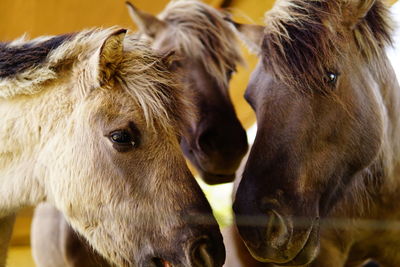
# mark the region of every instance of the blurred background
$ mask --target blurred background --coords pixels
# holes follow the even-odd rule
[[[26,33],[28,37],[33,38],[42,35],[51,35],[79,31],[86,28],[97,27],[105,27],[118,25],[135,31],[135,27],[128,15],[124,0],[10,0],[0,0],[0,41],[10,41]],[[255,128],[250,128],[255,122],[254,114],[244,99],[243,95],[251,72],[258,60],[243,47],[243,52],[248,66],[239,67],[231,82],[230,94],[239,117],[243,125],[249,130],[248,134],[250,139],[255,135]],[[19,213],[15,227],[7,267],[30,267],[34,265],[30,252],[29,240],[32,209],[28,207]],[[263,24],[263,14],[274,5],[274,0],[205,0],[205,2],[217,8],[228,8],[234,15],[235,20],[239,22]],[[222,228],[232,223],[231,210],[231,195],[232,183],[218,186],[207,186],[199,181],[214,209],[214,212]],[[166,0],[130,0],[140,9],[157,15],[170,2]],[[392,4],[396,0],[390,0]]]

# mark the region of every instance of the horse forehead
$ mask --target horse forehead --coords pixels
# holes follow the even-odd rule
[[[245,93],[245,97],[257,97],[257,94],[261,94],[267,92],[268,87],[272,84],[273,80],[274,80],[272,75],[265,69],[261,61],[260,60],[252,73],[247,87]]]
[[[172,27],[174,26],[169,26],[169,30],[166,30],[158,34],[154,39],[150,39],[153,43],[152,45],[153,49],[162,53],[163,52],[170,52],[167,50],[172,50],[176,51],[179,48],[176,41],[175,34],[171,34],[173,33]]]
[[[137,102],[133,97],[123,90],[117,90],[113,88],[105,89],[103,94],[98,94],[94,97],[92,101],[88,102],[87,108],[92,109],[97,116],[104,116],[109,118],[116,117],[129,116],[136,115],[138,118],[143,111],[140,106]]]

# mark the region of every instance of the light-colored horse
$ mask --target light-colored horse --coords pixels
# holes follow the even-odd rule
[[[194,108],[197,112],[198,117],[192,117],[185,138],[181,138],[181,146],[185,154],[194,165],[204,180],[212,184],[230,181],[235,177],[235,172],[239,163],[247,149],[247,141],[245,132],[237,118],[233,106],[229,97],[228,86],[231,74],[242,60],[235,35],[230,25],[224,20],[225,16],[213,8],[198,1],[172,1],[158,17],[139,10],[130,3],[127,3],[128,10],[133,20],[138,26],[143,38],[150,40],[153,48],[163,54],[167,54],[173,51],[175,55],[170,67],[171,71],[180,73],[182,85],[189,96]],[[89,247],[85,245],[51,205],[42,205],[36,209],[32,229],[32,246],[35,260],[38,266],[97,266],[106,262],[101,263],[98,257],[93,254]]]
[[[11,231],[14,215],[20,208],[46,201],[57,207],[73,228],[97,251],[112,264],[120,266],[153,266],[172,264],[176,266],[221,266],[225,255],[221,236],[210,207],[187,167],[178,143],[178,135],[187,128],[188,116],[192,116],[183,91],[175,82],[177,77],[168,72],[169,58],[157,56],[147,45],[131,36],[125,39],[125,30],[108,29],[85,31],[74,34],[36,39],[28,42],[22,40],[0,44],[0,185],[0,266],[4,266],[7,246]]]

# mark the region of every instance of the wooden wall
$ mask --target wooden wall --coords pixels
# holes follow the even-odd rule
[[[0,0],[0,7],[0,39],[2,40],[15,38],[26,32],[32,37],[49,34],[53,35],[62,33],[78,31],[85,28],[102,26],[104,27],[116,25],[129,28],[134,28],[128,16],[125,5],[125,0]],[[161,11],[169,1],[167,0],[131,0],[139,8],[155,14]],[[217,0],[208,0],[204,2],[214,5],[219,5],[221,1]]]

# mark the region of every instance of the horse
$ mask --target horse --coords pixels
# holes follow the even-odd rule
[[[171,55],[159,55],[149,48],[149,44],[131,35],[127,36],[125,29],[109,28],[86,30],[72,34],[44,37],[28,41],[21,39],[8,43],[0,43],[0,134],[1,138],[0,159],[0,245],[1,251],[0,266],[4,266],[7,246],[10,236],[15,213],[24,206],[32,206],[45,201],[56,207],[74,230],[87,240],[89,246],[101,254],[111,265],[123,266],[222,266],[225,256],[222,238],[208,202],[188,168],[179,145],[179,140],[185,131],[193,113],[184,91],[176,81],[178,77],[168,71]]]
[[[162,12],[157,17],[138,9],[128,1],[127,8],[132,19],[138,27],[141,34],[152,42],[153,49],[165,53],[174,51],[177,56],[171,67],[183,70],[182,81],[184,87],[192,97],[194,106],[199,116],[191,121],[191,125],[188,130],[189,134],[186,139],[181,139],[181,146],[185,155],[197,170],[201,178],[208,184],[217,184],[231,182],[235,179],[235,172],[248,149],[246,133],[237,117],[229,95],[229,82],[238,64],[244,64],[237,39],[234,31],[225,19],[226,15],[199,1],[193,0],[176,0],[170,2]]]
[[[194,165],[205,182],[212,184],[230,182],[235,176],[235,172],[248,147],[246,134],[237,117],[229,96],[228,83],[237,64],[243,64],[235,33],[225,19],[225,14],[220,13],[213,8],[200,1],[172,1],[158,17],[139,10],[132,4],[127,1],[127,7],[132,20],[138,25],[141,36],[151,42],[153,49],[162,54],[168,54],[173,52],[175,56],[169,64],[171,72],[180,72],[180,81],[189,97],[198,116],[193,116],[185,132],[186,136],[181,139],[181,147],[187,157]],[[107,266],[107,262],[104,261],[85,244],[56,210],[50,205],[45,204],[36,208],[32,228],[32,246],[34,258],[38,266]]]
[[[400,189],[399,165],[400,139],[400,123],[398,114],[400,109],[400,88],[393,69],[385,52],[392,42],[392,21],[387,7],[382,0],[312,0],[280,0],[265,16],[265,26],[234,23],[241,35],[260,58],[247,87],[245,97],[256,113],[258,130],[236,193],[233,208],[239,234],[252,256],[260,262],[289,266],[358,266],[370,258],[385,266],[400,266],[400,256],[397,251],[400,244],[398,221],[400,217],[398,206]]]

